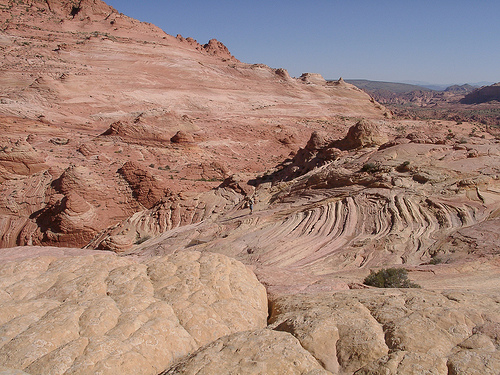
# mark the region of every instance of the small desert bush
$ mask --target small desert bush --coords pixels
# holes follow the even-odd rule
[[[420,288],[419,285],[412,282],[408,279],[408,273],[406,269],[400,268],[390,268],[386,269],[382,269],[376,272],[372,271],[369,276],[365,277],[364,284],[381,288]]]
[[[380,171],[380,167],[378,164],[372,163],[367,163],[363,165],[361,170],[364,172],[372,173]]]
[[[150,239],[152,237],[148,235],[146,235],[143,237],[142,237],[139,235],[137,235],[136,239],[135,244],[141,244]]]

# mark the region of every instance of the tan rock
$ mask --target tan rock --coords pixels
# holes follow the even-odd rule
[[[187,374],[212,375],[221,374],[265,374],[270,375],[291,374],[326,375],[331,373],[324,370],[315,358],[301,346],[299,342],[291,334],[264,329],[256,331],[236,333],[219,339],[199,349],[196,353],[181,361],[167,371],[163,372],[162,375]]]
[[[387,354],[388,348],[385,342],[383,329],[364,305],[354,300],[337,302],[335,298],[328,299],[303,296],[284,298],[273,304],[273,312],[270,319],[272,327],[277,330],[283,330],[294,334],[305,348],[311,352],[324,366],[328,370],[334,373],[345,372],[354,372],[366,364]]]
[[[19,370],[10,369],[6,367],[2,366],[0,366],[0,375],[29,375],[29,374],[23,371]]]
[[[361,120],[349,129],[348,133],[344,139],[336,143],[335,146],[342,149],[353,149],[361,147],[365,147],[381,145],[387,142],[388,140],[387,136],[383,133],[379,126],[367,120]]]
[[[359,290],[332,294],[298,295],[278,298],[272,302],[271,327],[277,330],[289,331],[333,374],[403,374],[424,372],[431,374],[448,374],[448,368],[455,374],[497,373],[499,364],[498,335],[500,319],[500,309],[496,301],[498,294],[478,296],[474,293],[435,292],[420,290],[389,289],[385,290]]]
[[[3,333],[0,343],[0,363],[12,369],[25,370],[31,374],[89,374],[93,373],[112,374],[157,374],[180,358],[199,347],[228,334],[265,327],[267,314],[267,297],[264,288],[244,265],[223,255],[184,252],[142,263],[115,256],[111,253],[78,257],[41,257],[3,263],[0,267],[0,301],[0,329]]]

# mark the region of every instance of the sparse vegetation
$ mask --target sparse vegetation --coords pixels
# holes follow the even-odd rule
[[[408,278],[408,273],[406,269],[402,268],[389,268],[387,269],[382,269],[376,272],[372,271],[369,276],[364,279],[364,284],[380,288],[421,288],[418,284],[411,282]]]
[[[397,168],[397,171],[402,172],[408,172],[410,169],[410,161],[404,161],[404,162],[400,164]]]
[[[379,165],[375,163],[367,163],[365,164],[364,164],[361,170],[364,172],[372,173],[380,171],[380,165]]]
[[[142,237],[141,237],[139,233],[137,233],[135,244],[141,244],[150,239],[152,237],[148,235],[146,235]]]
[[[430,265],[435,265],[440,264],[444,261],[442,259],[437,257],[433,257],[429,262]]]

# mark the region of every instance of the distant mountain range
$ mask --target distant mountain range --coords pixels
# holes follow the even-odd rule
[[[433,91],[431,89],[417,85],[404,83],[390,82],[379,81],[361,80],[344,80],[348,83],[352,84],[361,89],[365,91],[372,92],[386,91],[395,94],[400,94],[409,93],[415,91]]]
[[[420,106],[434,106],[440,103],[447,102],[449,103],[454,102],[465,104],[469,104],[487,102],[493,100],[498,100],[498,84],[482,85],[473,84],[451,85],[446,87],[436,85],[424,86],[407,83],[361,80],[344,80],[366,92],[379,102],[383,104],[393,104],[400,105],[410,103]]]
[[[362,80],[345,80],[349,83],[352,84],[366,92],[376,100],[382,104],[395,104],[400,105],[410,103],[420,106],[433,106],[440,102],[457,101],[461,99],[466,95],[478,88],[469,84],[459,85],[453,85],[439,91],[417,85],[402,83]]]
[[[356,86],[357,87],[366,91],[380,91],[382,90],[390,92],[394,94],[402,94],[417,91],[457,91],[457,87],[464,94],[482,86],[492,85],[495,82],[483,82],[460,84],[439,85],[422,82],[397,82],[375,81],[360,79],[346,79],[345,81]]]
[[[453,86],[462,86],[464,83],[440,84],[435,84],[427,82],[419,81],[406,81],[402,82],[402,83],[414,85],[423,87],[431,89],[437,91],[445,91],[448,87]],[[484,86],[492,85],[495,82],[484,81],[480,81],[482,82],[473,82],[475,83],[470,82],[466,83],[465,84],[465,85],[469,85],[478,88]]]
[[[364,80],[344,80],[349,83],[368,93],[371,97],[391,110],[396,115],[402,118],[421,119],[439,119],[458,121],[476,122],[494,126],[500,126],[500,83],[492,84],[488,82],[481,82],[474,84],[450,85],[446,87],[437,85],[423,86],[414,84]]]

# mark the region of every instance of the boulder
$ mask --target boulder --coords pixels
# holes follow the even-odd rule
[[[93,255],[64,257],[46,256],[3,262],[0,266],[0,328],[2,335],[0,346],[0,363],[10,369],[26,371],[30,374],[134,374],[155,375],[172,365],[174,361],[219,338],[236,332],[259,329],[266,326],[267,310],[267,296],[264,288],[249,269],[239,262],[222,255],[186,251],[142,263],[105,253]]]
[[[337,142],[335,146],[341,149],[354,149],[364,147],[380,146],[388,141],[387,136],[382,131],[379,126],[372,122],[363,119],[359,121],[353,126],[349,130],[345,138]]]
[[[264,329],[256,331],[236,333],[219,339],[201,349],[160,375],[198,374],[202,375],[235,374],[256,375],[261,374],[272,375],[291,374],[325,375],[329,374],[308,351],[301,346],[298,340],[288,333]]]
[[[407,374],[411,373],[454,374],[497,374],[500,368],[499,334],[500,330],[500,309],[497,302],[499,295],[495,293],[480,295],[474,292],[436,292],[417,289],[387,289],[383,290],[353,290],[345,292],[284,296],[271,301],[270,327],[276,330],[289,332],[330,371],[335,374]]]

